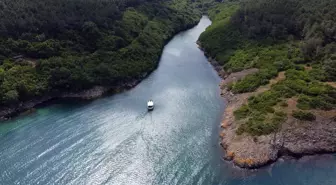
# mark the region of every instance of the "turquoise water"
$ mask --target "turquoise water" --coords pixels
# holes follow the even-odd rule
[[[39,108],[36,113],[0,124],[0,184],[8,185],[13,184],[123,184],[127,185],[170,184],[182,185],[186,184],[269,185],[336,185],[336,156],[330,155],[315,157],[308,157],[298,160],[280,160],[275,164],[257,171],[242,170],[234,167],[228,162],[222,161],[218,135],[220,119],[224,108],[223,100],[219,95],[218,85],[220,80],[195,43],[199,35],[211,23],[207,17],[203,17],[198,25],[194,28],[176,35],[165,47],[158,69],[145,80],[133,89],[127,92],[85,103],[56,103],[47,107]],[[155,111],[148,113],[146,109],[146,103],[147,99],[153,99],[156,104]]]

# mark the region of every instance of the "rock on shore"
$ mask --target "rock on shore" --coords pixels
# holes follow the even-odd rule
[[[234,118],[233,112],[245,103],[247,103],[248,98],[253,95],[268,90],[264,86],[255,92],[250,93],[234,94],[226,89],[226,85],[242,78],[249,74],[258,73],[258,69],[252,68],[235,73],[227,74],[219,64],[213,59],[207,55],[198,42],[198,44],[208,58],[208,61],[213,65],[219,76],[223,78],[221,86],[221,94],[227,102],[221,125],[222,129],[220,136],[221,140],[220,144],[224,148],[225,152],[224,159],[232,161],[236,165],[243,168],[258,168],[269,164],[275,161],[282,156],[288,156],[301,157],[305,155],[311,155],[325,153],[331,153],[336,152],[336,110],[327,111],[313,110],[316,120],[314,121],[301,121],[289,116],[277,133],[261,136],[252,136],[245,133],[241,135],[236,135],[236,130],[241,123]],[[269,87],[277,81],[270,81]],[[277,77],[281,79],[284,73]]]
[[[232,160],[235,165],[244,168],[258,168],[273,162],[283,155],[288,155],[296,157],[300,157],[304,155],[311,155],[315,154],[336,152],[336,122],[335,118],[336,114],[336,110],[327,111],[313,110],[316,116],[316,121],[301,121],[289,116],[277,133],[261,136],[252,136],[247,134],[237,135],[236,130],[240,123],[234,119],[233,112],[246,102],[249,97],[254,93],[233,94],[225,88],[222,91],[222,96],[226,98],[227,105],[221,126],[223,129],[220,135],[221,139],[221,144],[225,150],[225,154],[224,158],[227,160]],[[237,79],[242,78],[241,72],[230,74],[222,83],[226,83],[230,82],[230,79]]]

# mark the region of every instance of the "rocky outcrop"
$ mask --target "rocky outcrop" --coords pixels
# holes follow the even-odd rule
[[[316,120],[312,122],[300,121],[292,117],[288,118],[281,131],[281,139],[283,140],[281,150],[282,153],[291,155],[295,156],[299,156],[312,154],[325,153],[336,152],[336,122],[334,118],[336,114],[336,110],[329,111],[325,111],[315,110]]]
[[[6,120],[13,116],[17,114],[28,110],[31,109],[37,105],[43,103],[52,99],[53,99],[53,96],[44,96],[44,97],[36,99],[31,100],[26,102],[23,102],[19,104],[14,106],[4,107],[0,107],[0,120]]]
[[[226,99],[226,107],[221,125],[222,130],[220,134],[221,141],[220,143],[225,152],[224,159],[231,161],[236,165],[243,168],[258,168],[269,164],[275,161],[282,156],[286,156],[301,157],[305,155],[311,155],[325,153],[331,153],[336,152],[336,110],[329,111],[313,110],[313,114],[317,116],[315,121],[301,121],[296,119],[291,116],[291,109],[288,110],[288,117],[277,133],[261,136],[252,136],[248,134],[237,135],[236,131],[241,121],[235,120],[233,112],[247,102],[248,98],[253,95],[267,91],[272,84],[284,79],[284,74],[282,71],[276,79],[272,79],[269,84],[256,90],[255,92],[250,93],[234,94],[226,89],[226,85],[242,78],[249,74],[257,73],[258,69],[250,69],[235,73],[227,74],[217,62],[205,53],[205,55],[223,80],[220,85],[222,89],[220,94]]]
[[[271,135],[256,137],[251,136],[247,134],[239,135],[236,134],[236,129],[238,128],[238,124],[235,119],[233,112],[237,109],[242,105],[247,102],[248,97],[250,97],[253,93],[234,94],[224,88],[222,91],[222,96],[226,98],[226,102],[227,102],[223,120],[221,126],[223,130],[222,130],[220,135],[221,139],[221,144],[225,151],[224,159],[228,160],[232,160],[237,166],[244,168],[256,168],[267,164],[274,161],[278,158],[278,152],[281,145],[277,144],[282,142],[278,138],[274,138],[274,135]],[[232,74],[227,78],[233,78],[234,74]]]
[[[304,155],[311,155],[315,154],[336,152],[336,122],[335,118],[336,114],[335,110],[329,111],[313,110],[316,117],[316,121],[301,121],[294,118],[289,114],[287,120],[283,123],[281,128],[277,133],[261,136],[252,136],[247,134],[237,135],[236,130],[241,122],[235,120],[233,113],[236,110],[242,105],[247,102],[248,98],[258,92],[258,89],[256,92],[239,94],[233,94],[225,88],[225,84],[222,84],[223,89],[221,95],[226,98],[227,103],[223,119],[221,126],[223,129],[220,135],[221,139],[221,144],[225,151],[224,159],[228,160],[232,160],[235,165],[244,168],[258,168],[273,162],[277,160],[280,156],[287,155],[296,157],[300,157]],[[230,74],[223,82],[224,83],[230,82],[233,79],[242,78],[241,72],[236,74]]]

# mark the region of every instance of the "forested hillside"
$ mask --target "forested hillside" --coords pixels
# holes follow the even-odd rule
[[[55,94],[65,92],[75,92],[90,88],[97,85],[106,86],[111,86],[120,84],[134,78],[138,78],[148,72],[152,71],[157,65],[161,51],[165,43],[173,34],[196,24],[200,16],[200,12],[193,7],[189,0],[162,0],[156,1],[150,0],[24,0],[1,0],[0,6],[0,106],[11,106],[31,99],[49,94]],[[202,7],[198,1],[197,5]]]
[[[335,87],[336,73],[336,1],[332,0],[324,0],[320,1],[312,0],[248,0],[246,1],[226,1],[215,6],[208,12],[214,23],[201,36],[199,40],[201,45],[209,56],[217,61],[228,74],[251,68],[260,69],[257,73],[251,74],[236,82],[229,84],[226,88],[237,94],[256,91],[260,87],[269,83],[270,79],[275,78],[280,72],[284,72],[285,79],[273,84],[270,89],[249,98],[247,103],[235,111],[235,119],[240,122],[237,134],[247,133],[254,135],[263,135],[277,131],[289,116],[304,121],[314,121],[318,110],[328,111],[336,109],[336,91]],[[288,103],[289,99],[295,102],[293,110],[289,110]]]

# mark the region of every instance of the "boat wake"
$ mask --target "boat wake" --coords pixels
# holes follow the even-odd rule
[[[135,121],[136,120],[137,121],[141,120],[146,117],[146,115],[150,113],[151,112],[145,111],[142,113],[140,113],[140,115],[136,117]]]

